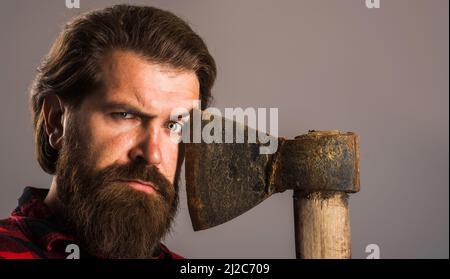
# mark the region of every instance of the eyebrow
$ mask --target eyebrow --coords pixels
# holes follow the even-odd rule
[[[142,111],[137,107],[133,105],[128,104],[128,103],[113,101],[107,101],[106,103],[101,106],[103,110],[113,110],[124,111],[132,114],[140,118],[145,119],[150,119],[150,120],[155,118],[159,115],[156,114],[146,113]],[[188,111],[188,115],[192,114],[193,110],[192,108]],[[166,119],[170,119],[170,115],[169,117]]]

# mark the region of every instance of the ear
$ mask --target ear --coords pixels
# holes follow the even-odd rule
[[[63,137],[64,125],[64,116],[65,108],[62,102],[58,96],[54,94],[50,94],[44,98],[43,109],[44,117],[46,132],[49,138],[49,142],[50,146],[56,150],[60,150]]]

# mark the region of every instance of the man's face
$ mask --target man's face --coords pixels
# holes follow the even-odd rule
[[[170,116],[174,109],[181,107],[190,110],[199,96],[199,83],[194,72],[179,71],[149,62],[130,52],[115,51],[104,61],[102,74],[105,86],[103,90],[88,95],[77,108],[67,114],[64,125],[63,139],[56,170],[58,196],[61,201],[65,217],[87,250],[93,254],[107,257],[122,258],[150,257],[162,238],[168,231],[176,210],[178,200],[176,180],[179,168],[179,144],[173,140],[173,131],[181,131],[181,124],[171,121]]]
[[[170,113],[178,107],[192,108],[193,101],[198,100],[199,96],[199,85],[198,80],[194,72],[182,72],[159,65],[152,64],[132,53],[115,51],[105,62],[103,66],[106,89],[100,94],[92,94],[85,99],[77,114],[78,120],[80,125],[79,136],[89,143],[89,159],[94,170],[101,170],[113,164],[124,165],[141,158],[150,165],[154,165],[173,184],[177,164],[178,144],[170,139],[171,130],[177,129],[178,125],[170,120]]]

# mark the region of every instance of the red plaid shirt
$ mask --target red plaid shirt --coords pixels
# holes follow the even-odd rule
[[[65,251],[68,244],[76,244],[79,246],[73,236],[64,229],[52,215],[50,209],[43,203],[48,191],[47,189],[39,189],[27,186],[19,200],[19,204],[8,219],[0,220],[0,258],[9,259],[26,259],[65,258],[70,254]],[[172,252],[164,245],[160,243],[160,254],[153,259],[182,259],[182,257]],[[92,256],[85,255],[81,249],[80,254],[80,258],[92,258]]]

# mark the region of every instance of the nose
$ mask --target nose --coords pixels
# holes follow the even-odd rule
[[[156,129],[152,129],[146,133],[136,144],[130,151],[129,155],[133,161],[136,160],[144,160],[147,164],[152,165],[159,165],[161,162],[161,142],[160,138],[159,133]]]

